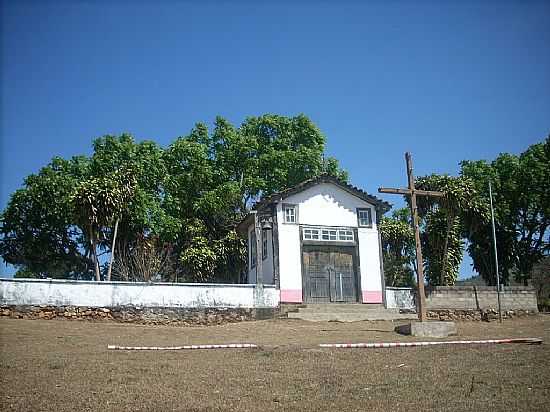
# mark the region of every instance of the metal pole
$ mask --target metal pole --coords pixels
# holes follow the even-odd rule
[[[498,265],[498,257],[497,250],[496,235],[495,228],[494,215],[492,195],[492,189],[491,182],[489,182],[490,205],[491,211],[492,231],[494,251],[495,265],[496,271],[497,293],[498,306],[499,318],[499,322],[502,323],[501,303],[500,296],[500,279]]]

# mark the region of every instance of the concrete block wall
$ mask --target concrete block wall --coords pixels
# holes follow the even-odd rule
[[[431,288],[426,291],[426,305],[428,310],[446,309],[477,310],[497,309],[498,305],[496,288],[487,286],[451,286],[447,287],[440,286]],[[537,300],[536,291],[530,287],[516,286],[504,287],[501,293],[501,306],[503,310],[520,310],[537,311]]]

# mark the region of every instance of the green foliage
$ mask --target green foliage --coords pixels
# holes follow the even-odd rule
[[[69,200],[71,194],[78,181],[88,174],[89,161],[82,157],[75,157],[70,160],[54,158],[50,164],[40,170],[38,174],[29,176],[25,179],[23,188],[17,190],[11,197],[7,207],[0,216],[1,224],[0,254],[5,261],[19,267],[18,276],[24,277],[79,278],[88,278],[90,274],[87,269],[88,260],[81,252],[82,234],[71,219],[73,215]]]
[[[533,268],[531,272],[531,278],[532,284],[535,289],[537,293],[537,297],[539,304],[539,309],[547,311],[550,310],[550,256],[546,256],[538,262],[534,264]]]
[[[391,218],[387,217],[383,217],[380,222],[379,229],[381,233],[385,278],[387,286],[399,287],[414,286],[414,272],[412,268],[415,257],[415,246],[414,233],[410,223],[410,214],[406,208],[396,210]]]
[[[249,159],[253,159],[250,165],[251,169],[247,175],[253,176],[253,178],[245,182],[250,184],[248,191],[252,196],[267,195],[297,184],[304,180],[318,175],[324,172],[333,173],[342,178],[346,177],[345,172],[340,172],[335,159],[331,158],[324,162],[323,157],[325,139],[318,128],[305,116],[301,115],[291,118],[274,115],[266,115],[259,117],[249,117],[241,126],[239,131],[248,147]]]
[[[500,155],[491,163],[483,161],[461,161],[461,175],[468,177],[474,181],[481,200],[488,205],[488,183],[492,181],[494,202],[497,245],[499,265],[499,275],[503,283],[507,283],[513,273],[518,281],[527,283],[534,265],[550,252],[548,229],[550,225],[550,154],[550,137],[543,142],[532,145],[523,153],[518,156],[505,153]],[[468,250],[473,259],[474,267],[489,284],[496,284],[493,250],[490,219],[486,216],[471,214],[466,221],[466,236],[469,242]]]
[[[132,195],[135,184],[135,179],[131,173],[124,173],[116,172],[111,176],[93,177],[84,181],[79,183],[70,198],[76,213],[75,220],[79,224],[84,228],[91,226],[100,230],[105,226],[112,224],[115,218],[121,214],[129,202]]]
[[[325,139],[317,127],[305,116],[287,117],[268,114],[247,119],[237,128],[221,117],[216,118],[212,132],[203,123],[198,123],[189,134],[178,138],[165,149],[150,141],[137,142],[128,134],[100,137],[93,142],[94,153],[90,158],[56,159],[36,176],[28,176],[25,187],[16,192],[2,215],[0,254],[10,263],[20,266],[22,275],[90,277],[94,271],[96,279],[102,278],[98,256],[112,247],[114,221],[119,221],[115,258],[115,273],[118,278],[139,279],[158,276],[188,281],[238,281],[240,272],[245,266],[245,243],[234,233],[234,228],[255,201],[268,194],[281,190],[324,172],[347,180],[347,174],[339,168],[336,159],[323,157]],[[148,265],[136,262],[135,256],[147,256],[154,262],[178,262],[178,269],[165,276],[160,264]],[[146,275],[130,275],[128,269],[139,266]]]
[[[470,216],[475,216],[480,219],[488,219],[488,209],[486,204],[479,196],[473,180],[463,176],[455,177],[447,175],[433,175],[416,178],[415,187],[419,189],[444,192],[445,198],[421,196],[417,198],[419,215],[422,220],[424,229],[421,236],[426,278],[431,285],[452,285],[456,282],[460,264],[462,260],[464,244],[462,240],[464,229],[464,221]]]
[[[136,181],[132,170],[127,169],[122,172],[118,170],[107,176],[91,177],[77,184],[74,192],[69,199],[71,203],[75,222],[81,229],[88,242],[88,251],[94,263],[96,281],[101,279],[97,250],[98,243],[108,229],[116,220],[120,218],[130,201],[134,191]]]
[[[123,134],[117,137],[109,135],[96,139],[93,143],[94,151],[91,161],[91,169],[90,178],[111,178],[116,173],[125,173],[133,179],[133,186],[132,201],[124,206],[120,224],[121,242],[132,242],[142,232],[159,234],[166,228],[176,223],[167,218],[163,205],[164,188],[167,172],[163,158],[164,152],[156,143],[149,141],[136,142],[131,135]]]
[[[438,285],[443,286],[454,285],[458,277],[459,268],[463,255],[464,242],[462,241],[461,230],[460,217],[456,216],[451,220],[450,229],[448,226],[448,217],[447,212],[442,209],[438,209],[427,213],[425,217],[425,227],[421,237],[423,257],[425,255],[424,264],[425,274],[427,282],[431,285]],[[447,241],[446,261],[443,257],[444,246]]]
[[[169,215],[181,221],[180,230],[174,239],[186,280],[203,282],[216,280],[237,281],[246,263],[246,250],[244,241],[236,236],[233,229],[254,201],[265,195],[278,191],[324,172],[346,178],[335,159],[324,160],[323,155],[325,139],[315,125],[303,115],[292,118],[273,115],[247,118],[240,127],[236,128],[223,118],[217,117],[211,135],[204,124],[197,124],[190,134],[179,138],[165,150],[164,160],[168,173],[165,189],[166,210]]]

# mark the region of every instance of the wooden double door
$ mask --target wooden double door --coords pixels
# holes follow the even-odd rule
[[[303,246],[303,271],[304,303],[358,302],[358,283],[356,267],[354,255],[355,247],[309,246]]]

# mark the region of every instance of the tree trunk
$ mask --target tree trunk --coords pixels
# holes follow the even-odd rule
[[[452,225],[452,220],[450,216],[448,214],[447,219],[447,227],[445,240],[444,244],[442,262],[440,278],[440,285],[443,286],[445,279],[445,273],[447,265],[448,257],[448,244],[450,232]]]
[[[94,251],[95,261],[95,267],[96,279],[97,281],[101,281],[100,270],[99,261],[96,253]]]
[[[97,255],[97,250],[96,246],[97,242],[93,234],[93,232],[92,225],[89,225],[90,234],[91,254],[92,259],[94,264],[94,268],[96,281],[101,281],[99,265],[99,263]]]
[[[106,281],[111,281],[112,264],[114,259],[115,251],[116,240],[119,222],[119,219],[117,218],[115,225],[113,238],[111,248],[111,254],[108,269]]]

